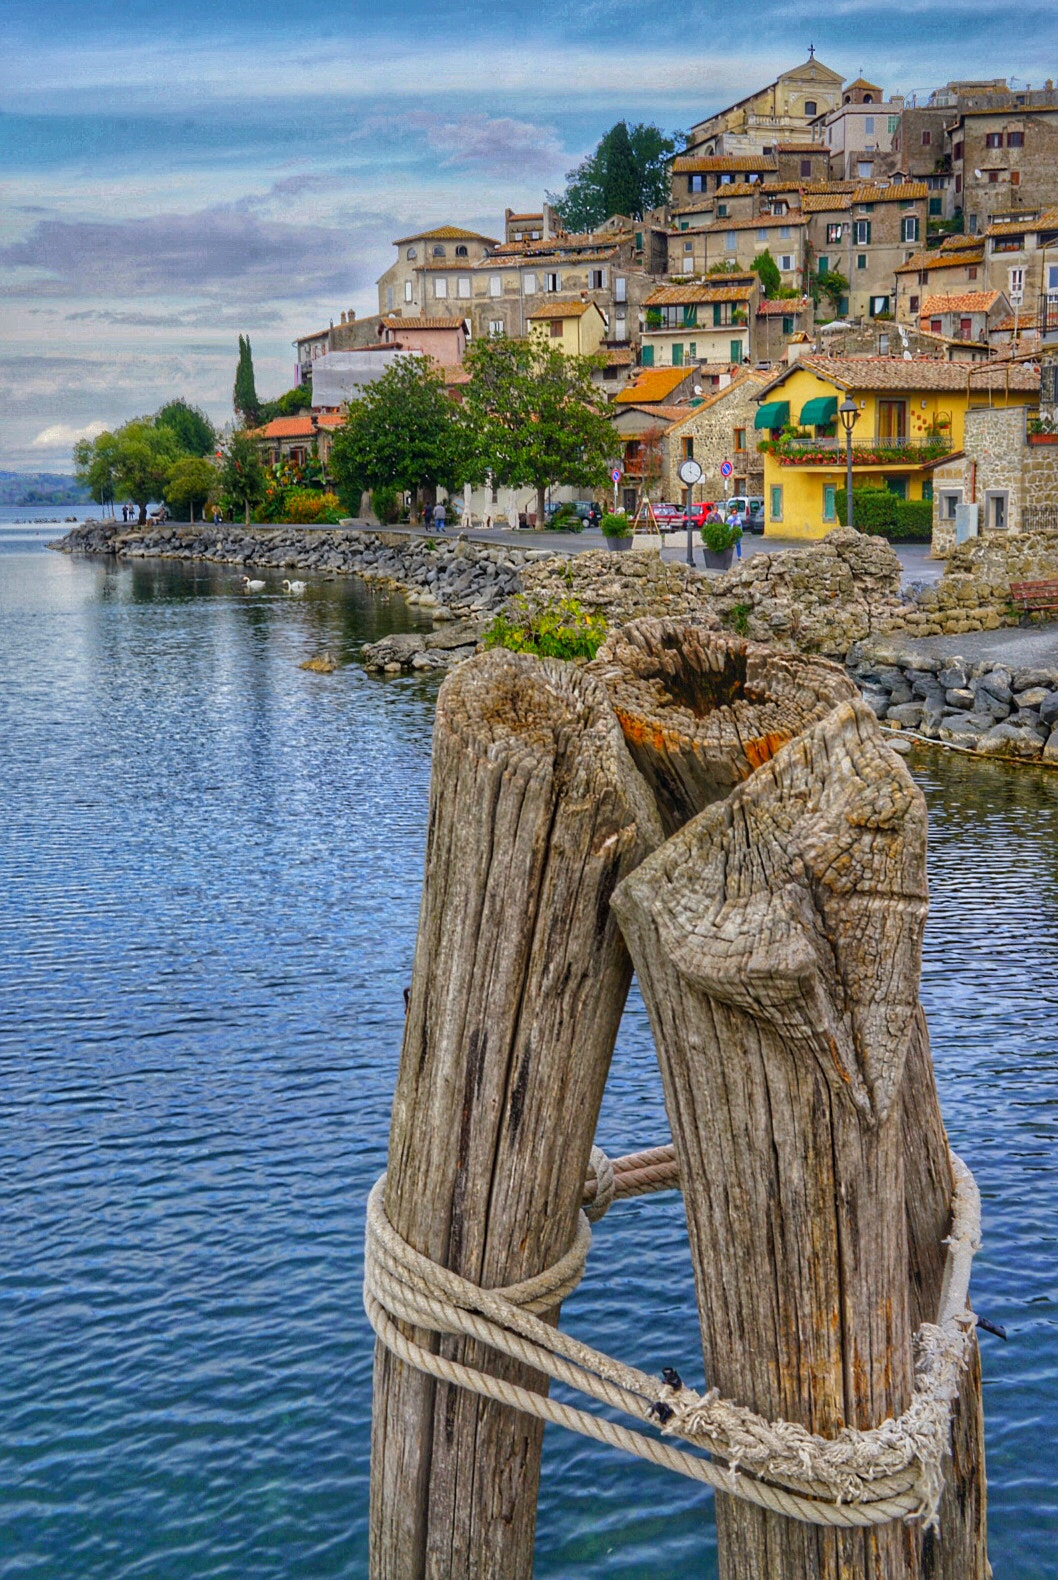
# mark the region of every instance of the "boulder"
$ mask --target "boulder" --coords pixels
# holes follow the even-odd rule
[[[986,724],[977,717],[968,713],[945,716],[938,729],[938,737],[942,742],[975,750],[977,743],[985,731]]]
[[[961,710],[972,710],[976,694],[964,685],[947,690],[945,694],[946,701],[951,707]]]
[[[966,663],[960,658],[952,658],[937,674],[937,680],[946,690],[966,688],[969,675]]]
[[[979,737],[976,749],[982,755],[1032,760],[1041,757],[1045,744],[1035,731],[1004,722],[996,725]]]
[[[1042,756],[1044,761],[1058,763],[1058,727],[1052,731],[1043,748]]]
[[[923,704],[919,702],[910,702],[888,707],[887,716],[888,720],[899,724],[904,728],[916,729],[921,722],[923,711]]]
[[[1041,723],[1051,728],[1058,724],[1058,690],[1051,690],[1040,705],[1038,710]]]

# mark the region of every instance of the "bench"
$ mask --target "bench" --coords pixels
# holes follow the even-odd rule
[[[1058,612],[1058,580],[1041,580],[1015,583],[1011,583],[1011,600],[1027,613],[1045,611]]]

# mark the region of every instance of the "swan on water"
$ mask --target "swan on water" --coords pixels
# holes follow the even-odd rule
[[[242,585],[244,592],[259,592],[265,590],[266,584],[264,580],[252,580],[244,575],[242,578]]]
[[[302,595],[307,589],[307,583],[302,580],[293,580],[285,579],[282,584],[283,590],[287,593],[295,595]]]

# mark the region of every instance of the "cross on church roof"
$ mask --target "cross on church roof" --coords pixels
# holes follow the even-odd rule
[[[810,60],[814,59],[815,51],[815,47],[814,43],[810,43],[808,47],[808,54]]]

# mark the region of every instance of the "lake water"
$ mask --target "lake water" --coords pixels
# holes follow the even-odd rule
[[[297,1580],[364,1575],[372,1340],[361,1310],[361,1231],[365,1194],[382,1167],[417,917],[436,681],[368,678],[354,663],[329,678],[300,671],[299,661],[325,648],[350,661],[362,640],[413,620],[405,606],[353,583],[320,583],[303,600],[241,597],[234,569],[74,560],[35,549],[0,557],[0,1187],[0,1576],[31,1580]],[[998,1580],[1035,1580],[1055,1572],[1058,1543],[1055,1430],[1058,1395],[1058,882],[1058,777],[930,755],[913,763],[930,801],[932,902],[923,984],[948,1130],[983,1189],[986,1240],[973,1274],[977,1309],[1008,1327],[1009,1343],[983,1334],[992,1559]],[[711,1498],[697,1486],[548,1428],[535,1569],[540,1580],[603,1576],[655,1580],[716,1575]],[[700,1383],[700,1348],[680,1202],[674,1194],[618,1206],[596,1230],[600,1255],[563,1313],[569,1329],[654,1371],[671,1363]],[[644,1011],[632,996],[605,1104],[599,1139],[613,1154],[664,1139],[666,1128]]]

